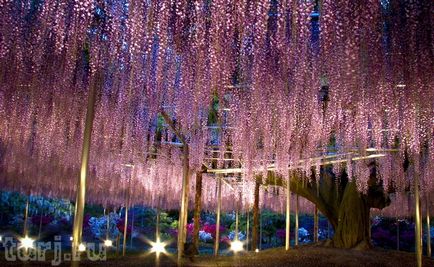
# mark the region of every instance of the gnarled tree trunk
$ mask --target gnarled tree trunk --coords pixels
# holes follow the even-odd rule
[[[198,171],[196,174],[195,202],[194,215],[194,219],[193,240],[193,244],[194,246],[198,251],[199,247],[199,238],[200,218],[201,209],[202,189],[202,172]]]
[[[252,236],[252,240],[251,247],[254,252],[258,247],[259,235],[259,192],[260,182],[256,181],[255,185],[254,194],[254,198],[253,215],[253,219]]]
[[[371,247],[370,238],[370,208],[377,208],[381,209],[390,204],[390,200],[385,192],[381,182],[376,176],[375,165],[372,163],[371,174],[368,183],[368,189],[366,193],[362,193],[358,192],[355,180],[349,181],[345,172],[337,178],[332,172],[330,168],[322,168],[319,182],[315,182],[315,175],[313,174],[309,182],[303,182],[299,175],[292,179],[290,187],[292,191],[314,203],[320,212],[327,217],[335,232],[331,245],[335,247],[344,248],[357,248],[362,249]],[[285,186],[285,181],[271,172],[267,175],[265,183]]]
[[[345,188],[338,214],[338,223],[333,240],[333,246],[341,248],[352,248],[359,245],[363,245],[369,247],[370,243],[369,234],[369,226],[370,228],[369,219],[370,219],[369,212],[370,208],[358,191],[354,182],[350,182]]]

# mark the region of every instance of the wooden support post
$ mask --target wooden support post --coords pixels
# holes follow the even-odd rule
[[[242,199],[242,195],[240,191],[236,209],[236,213],[235,232],[235,240],[239,241],[239,212]]]
[[[316,205],[315,204],[314,215],[314,241],[315,243],[318,242],[318,234],[319,226],[318,209]]]
[[[128,218],[128,203],[125,207],[125,220],[124,224],[123,241],[123,249],[122,256],[125,256],[126,254],[126,246],[127,234]]]
[[[188,188],[189,182],[189,152],[188,145],[184,142],[183,151],[183,181],[182,186],[181,205],[179,217],[178,238],[178,245],[177,243],[178,251],[178,263],[180,263],[182,259],[184,253],[184,249],[186,237],[186,227],[188,212],[188,196],[189,192]]]
[[[219,175],[217,178],[217,192],[218,190],[217,197],[217,203],[216,222],[216,234],[215,238],[214,255],[216,256],[218,255],[220,238],[220,220],[221,200],[221,178]]]
[[[429,196],[427,192],[426,199],[426,213],[427,231],[427,241],[426,239],[427,247],[427,256],[430,257],[431,257],[431,244],[430,221],[430,216],[429,207],[430,209],[429,200]]]
[[[161,209],[157,208],[156,219],[156,242],[160,242],[160,210]]]
[[[286,198],[286,222],[285,241],[285,249],[288,250],[290,249],[290,210],[291,198],[290,183],[290,179],[288,176],[288,179],[286,189],[287,189],[286,192],[287,193]]]
[[[109,210],[107,214],[106,227],[106,240],[110,240],[110,234],[109,236],[110,230],[110,213]]]
[[[23,232],[23,236],[26,237],[28,236],[28,218],[29,206],[29,202],[30,196],[31,195],[27,196],[26,204],[25,206],[24,217]]]
[[[255,184],[254,195],[253,218],[252,237],[251,247],[254,252],[258,247],[259,239],[259,228],[260,224],[259,203],[259,194],[260,184],[257,180]]]
[[[249,215],[249,209],[247,209],[246,220],[246,250],[249,251],[249,218],[250,220]]]
[[[134,166],[133,164],[131,171],[129,179],[129,182],[126,194],[125,216],[125,220],[123,236],[123,251],[122,255],[125,256],[126,254],[126,246],[127,236],[128,218],[128,214],[130,202],[130,198],[131,182],[132,178],[134,174]]]
[[[196,172],[196,176],[195,200],[194,219],[193,240],[193,244],[198,251],[199,249],[199,239],[200,219],[201,208],[202,188],[202,173],[203,172],[199,171]]]
[[[416,253],[417,267],[421,267],[422,265],[422,239],[421,232],[422,228],[421,219],[420,202],[419,187],[419,177],[418,170],[414,170],[414,185],[415,207],[415,241]]]
[[[186,238],[186,230],[188,211],[189,177],[189,148],[186,139],[182,133],[176,127],[174,122],[164,110],[161,110],[161,114],[165,121],[178,138],[183,144],[182,150],[183,154],[183,180],[182,187],[181,204],[179,217],[178,236],[177,244],[178,254],[177,259],[179,264],[181,264],[182,257],[184,253],[184,249]]]
[[[262,213],[261,211],[259,218],[260,216],[259,221],[259,250],[262,250],[262,238],[263,234],[262,227]]]
[[[296,201],[295,216],[295,246],[298,246],[299,232],[299,196],[297,193],[296,197]]]
[[[96,88],[100,82],[100,75],[98,71],[95,75],[94,80],[89,89],[88,98],[87,108],[83,141],[81,160],[80,174],[77,183],[77,187],[75,207],[74,220],[73,227],[72,262],[72,266],[75,266],[74,262],[78,255],[78,248],[81,242],[82,234],[85,201],[86,187],[86,183],[88,172],[89,155],[91,142],[91,136],[94,118],[94,113],[96,94]]]
[[[133,233],[134,229],[135,213],[133,208],[132,213],[131,229],[130,240],[130,249],[133,249]]]
[[[239,240],[239,213],[237,208],[235,218],[235,240]]]

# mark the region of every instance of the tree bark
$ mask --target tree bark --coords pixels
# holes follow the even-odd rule
[[[356,184],[352,182],[347,185],[347,186],[344,192],[342,202],[339,209],[338,224],[333,240],[334,247],[343,248],[352,248],[360,244],[370,247],[369,232],[369,221],[370,217],[369,215],[370,209],[357,190]]]
[[[314,212],[314,241],[315,243],[318,242],[319,239],[318,238],[319,222],[318,213],[318,209],[315,205]]]
[[[256,181],[255,185],[254,194],[254,198],[253,215],[253,219],[252,236],[252,240],[251,247],[254,252],[258,247],[258,240],[259,234],[258,236],[259,226],[259,194],[260,182]]]
[[[307,199],[313,203],[323,215],[327,217],[335,232],[331,245],[340,248],[352,248],[365,249],[371,247],[369,236],[369,218],[370,208],[376,208],[381,209],[390,204],[390,200],[383,188],[381,180],[377,179],[375,167],[372,167],[370,177],[368,181],[368,188],[367,192],[362,194],[357,191],[355,180],[349,181],[345,172],[337,177],[332,173],[331,168],[325,168],[321,170],[320,181],[315,181],[315,174],[312,175],[310,182],[306,182],[306,177],[303,178],[300,173],[295,172],[294,178],[291,181],[290,187],[291,191]],[[269,172],[264,183],[269,184],[284,186],[286,183],[282,177],[276,176],[274,172]],[[338,179],[338,184],[335,179]]]
[[[193,244],[198,251],[199,245],[199,238],[200,218],[201,208],[202,188],[202,172],[198,171],[200,172],[196,172],[196,187],[195,198],[194,219],[193,240]]]

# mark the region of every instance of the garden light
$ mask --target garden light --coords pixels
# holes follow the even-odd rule
[[[255,252],[258,253],[259,251],[259,249],[255,249]]]
[[[109,247],[111,247],[113,243],[111,240],[105,240],[104,242],[104,246]]]
[[[20,247],[27,249],[35,247],[34,246],[34,240],[31,238],[27,236],[23,237],[25,238],[20,239],[21,245]]]
[[[79,253],[80,252],[82,252],[86,251],[86,246],[82,243],[81,243],[78,248]]]
[[[242,242],[238,240],[233,240],[235,241],[231,242],[231,247],[230,247],[232,251],[237,252],[242,251],[243,249],[243,244]]]
[[[152,248],[151,247],[151,252],[159,253],[163,253],[167,250],[165,250],[165,245],[167,245],[163,242],[160,242],[158,239],[157,242],[151,242]]]

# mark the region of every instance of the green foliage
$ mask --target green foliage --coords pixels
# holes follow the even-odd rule
[[[87,214],[91,216],[92,217],[98,217],[102,214],[104,213],[104,208],[100,205],[88,205],[90,204],[86,205],[84,210],[84,214]]]
[[[218,122],[218,115],[219,103],[219,99],[217,94],[216,91],[213,95],[212,102],[211,100],[211,105],[208,112],[208,125],[216,125]]]
[[[170,225],[170,228],[175,229],[177,229],[179,224],[178,220],[174,220]]]

